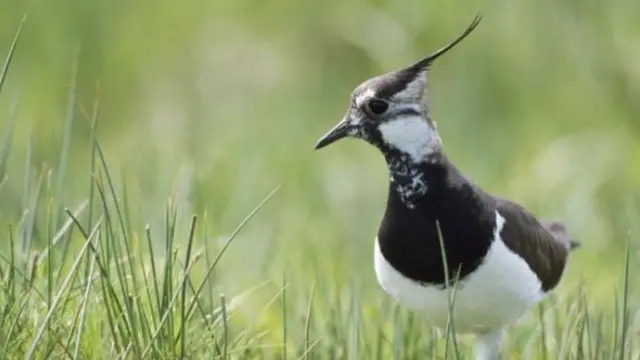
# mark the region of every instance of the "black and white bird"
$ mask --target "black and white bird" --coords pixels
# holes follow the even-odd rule
[[[449,290],[455,285],[455,298],[452,315],[456,332],[477,334],[476,357],[480,360],[493,360],[499,358],[503,329],[517,320],[558,285],[567,264],[569,253],[579,245],[569,237],[563,224],[557,221],[540,221],[520,205],[486,192],[466,178],[447,157],[430,113],[427,95],[427,75],[433,62],[456,45],[474,30],[480,20],[479,15],[463,33],[448,45],[407,67],[372,78],[362,83],[353,91],[349,109],[342,120],[317,142],[317,150],[346,137],[361,139],[376,147],[383,155],[388,166],[390,178],[386,208],[374,246],[374,263],[377,280],[385,291],[409,309],[424,312],[435,326],[444,328],[449,318]],[[441,242],[446,256],[446,272],[443,260]]]

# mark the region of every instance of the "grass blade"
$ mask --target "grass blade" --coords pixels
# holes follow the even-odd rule
[[[26,12],[23,17],[18,26],[8,53],[6,57],[1,71],[0,72],[0,92],[1,94],[5,82],[8,71],[12,62],[15,51],[22,31],[23,26],[27,18]]]
[[[25,359],[30,359],[32,358],[42,336],[47,327],[57,305],[63,298],[65,291],[70,283],[72,278],[74,277],[82,259],[84,258],[86,250],[89,248],[89,245],[94,237],[98,234],[99,222],[94,228],[87,238],[79,253],[76,257],[75,261],[65,280],[58,291],[42,323],[38,329],[35,337],[30,348],[28,350],[25,356]]]
[[[199,296],[207,282],[207,280],[232,242],[239,233],[246,225],[266,204],[276,192],[280,189],[280,185],[278,185],[245,217],[232,233],[229,237],[205,272],[204,277],[197,288],[193,296],[194,300],[191,301],[188,312],[189,316],[193,313],[196,303],[195,299]]]

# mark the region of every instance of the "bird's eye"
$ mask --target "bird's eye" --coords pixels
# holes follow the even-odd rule
[[[368,101],[364,104],[364,109],[368,114],[370,116],[378,116],[383,114],[388,110],[389,106],[389,104],[385,101],[378,99],[373,98]]]

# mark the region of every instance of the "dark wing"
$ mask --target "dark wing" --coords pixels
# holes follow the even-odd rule
[[[496,209],[505,220],[501,235],[503,241],[510,250],[520,255],[529,265],[541,281],[543,291],[547,292],[555,287],[559,282],[563,274],[569,253],[572,247],[573,240],[570,239],[561,223],[552,221],[541,223],[534,216],[521,206],[508,200],[497,198]]]

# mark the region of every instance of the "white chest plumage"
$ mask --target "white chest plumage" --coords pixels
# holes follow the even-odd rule
[[[500,233],[504,224],[504,218],[496,211],[496,228],[494,232],[494,240],[482,264],[470,275],[457,285],[453,313],[456,331],[463,333],[483,333],[502,328],[503,326],[516,320],[545,296],[538,278],[523,259],[507,247],[500,237]],[[435,287],[423,286],[403,276],[383,257],[376,238],[374,253],[374,262],[377,279],[385,291],[406,307],[425,313],[434,326],[445,328],[448,319],[449,299],[449,290]]]

